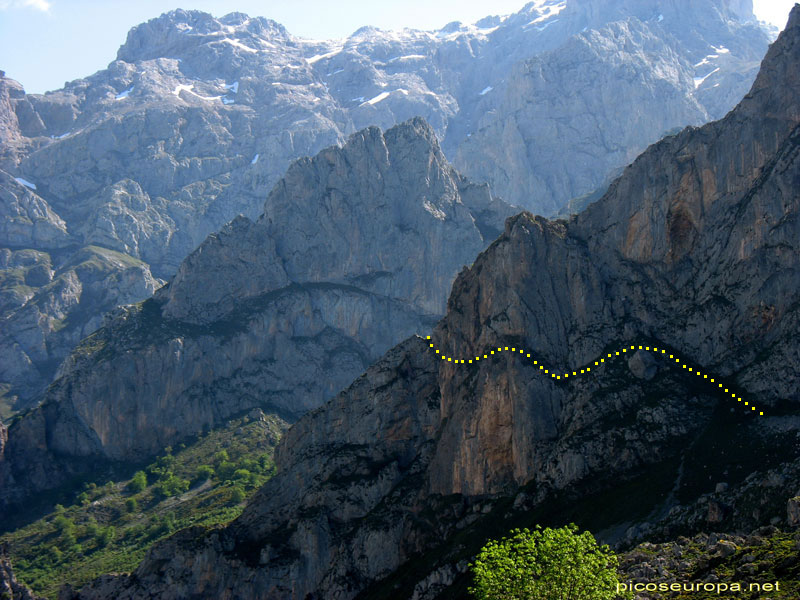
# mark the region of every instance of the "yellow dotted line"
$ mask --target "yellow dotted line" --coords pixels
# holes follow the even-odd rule
[[[642,350],[666,356],[697,376],[707,380],[711,383],[716,383],[723,392],[739,402],[743,402],[745,406],[749,406],[752,411],[757,411],[756,407],[745,401],[727,388],[721,383],[716,382],[715,379],[695,368],[688,366],[677,357],[663,349],[652,346],[632,345],[615,352],[609,352],[606,356],[594,361],[594,366],[598,367],[605,362],[606,357],[611,359],[625,353],[630,350]],[[444,360],[458,364],[471,364],[480,360],[488,358],[496,353],[507,351],[520,354],[532,360],[533,364],[538,366],[539,370],[557,380],[566,379],[571,376],[575,377],[581,374],[585,374],[591,372],[591,365],[575,371],[557,374],[546,368],[522,349],[518,349],[514,347],[498,347],[482,355],[477,356],[473,359],[455,359],[444,355],[430,341],[429,346]],[[431,336],[426,336],[427,340],[431,341]],[[759,411],[759,415],[764,415],[763,411]]]

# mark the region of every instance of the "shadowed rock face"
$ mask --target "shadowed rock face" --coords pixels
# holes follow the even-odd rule
[[[344,40],[317,41],[298,39],[272,20],[235,13],[217,19],[199,11],[175,10],[133,28],[109,68],[46,94],[26,94],[19,83],[0,77],[0,221],[0,245],[45,253],[55,271],[79,248],[98,246],[125,254],[144,263],[138,285],[113,294],[117,304],[139,302],[150,294],[135,292],[173,276],[186,256],[240,213],[255,221],[262,212],[265,197],[295,159],[315,153],[370,125],[386,129],[417,115],[429,122],[459,169],[475,181],[488,181],[496,193],[511,203],[543,215],[554,214],[572,198],[592,191],[668,130],[723,116],[748,89],[771,35],[755,22],[746,2],[632,0],[544,0],[528,4],[512,16],[486,18],[471,26],[453,22],[441,30],[388,32],[365,26]],[[17,312],[36,293],[0,282],[0,293],[14,297],[18,304],[2,312],[14,343],[0,352],[0,383],[11,386],[0,400],[22,410],[35,403],[76,340],[99,327],[99,318],[115,306],[112,302],[85,307],[80,296],[70,306],[68,318],[45,312],[32,323],[29,309]],[[63,302],[56,292],[41,291],[55,305]],[[14,176],[37,186],[25,189]]]
[[[9,431],[2,502],[17,502],[36,490],[51,489],[96,461],[135,461],[252,407],[261,406],[294,419],[335,395],[399,340],[430,328],[444,312],[446,294],[457,274],[501,231],[504,219],[516,210],[491,196],[487,186],[469,183],[446,162],[430,126],[415,118],[384,133],[373,127],[353,135],[343,147],[329,147],[314,158],[297,161],[267,199],[263,216],[256,222],[240,216],[208,239],[184,261],[172,281],[144,303],[118,310],[98,332],[86,339],[61,367],[59,378],[49,387],[42,405],[20,418]]]
[[[666,139],[640,155],[599,201],[571,220],[553,222],[525,213],[508,219],[503,234],[454,282],[446,316],[432,332],[432,341],[448,356],[470,358],[498,346],[524,347],[558,371],[572,370],[635,341],[666,348],[736,389],[766,414],[760,417],[665,358],[654,358],[646,378],[634,362],[609,360],[588,375],[556,381],[542,376],[535,365],[507,351],[467,366],[441,360],[420,336],[398,344],[340,395],[308,414],[287,432],[276,454],[278,474],[260,490],[239,519],[223,530],[190,529],[156,545],[134,575],[102,578],[73,596],[77,598],[219,597],[224,598],[350,598],[379,592],[404,597],[437,594],[430,582],[452,580],[458,573],[459,546],[484,538],[492,522],[552,511],[595,500],[590,513],[609,513],[599,499],[623,485],[638,498],[638,525],[627,534],[665,535],[689,527],[753,528],[774,516],[785,518],[785,488],[800,484],[796,443],[799,358],[797,346],[800,152],[799,105],[800,7],[795,7],[786,30],[770,50],[750,94],[725,119]],[[631,513],[594,521],[612,532],[636,523]],[[708,509],[711,482],[724,475],[731,485],[717,487],[717,511]],[[395,571],[413,557],[416,562],[408,571]],[[460,531],[456,549],[447,540]]]

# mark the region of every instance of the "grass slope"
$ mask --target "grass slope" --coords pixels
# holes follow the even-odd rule
[[[18,579],[38,594],[56,599],[59,587],[67,583],[77,587],[104,573],[133,571],[153,543],[175,531],[191,525],[213,525],[227,522],[239,516],[247,498],[274,473],[273,450],[288,425],[278,417],[254,411],[247,416],[231,420],[226,426],[200,437],[192,443],[175,449],[169,448],[151,464],[128,480],[87,484],[68,507],[57,505],[53,512],[17,530],[0,536],[0,543],[7,542]]]

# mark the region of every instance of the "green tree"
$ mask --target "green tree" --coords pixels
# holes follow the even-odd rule
[[[53,522],[57,530],[61,534],[63,534],[70,531],[74,532],[75,528],[74,522],[64,515],[60,514],[55,518]]]
[[[246,495],[243,489],[237,485],[233,487],[231,497],[231,501],[235,504],[239,504],[245,499]]]
[[[126,504],[125,504],[127,512],[132,513],[137,512],[138,508],[138,503],[136,499],[131,497],[126,500]]]
[[[225,481],[230,480],[233,476],[236,470],[236,465],[229,461],[222,461],[217,467],[215,473],[217,477],[220,481]]]
[[[197,470],[196,474],[193,480],[192,485],[198,485],[210,479],[214,474],[214,469],[209,465],[200,465]]]
[[[140,492],[144,490],[147,486],[147,479],[146,474],[142,471],[137,471],[134,475],[127,487],[130,492],[135,494]]]
[[[114,539],[116,535],[116,531],[113,526],[109,526],[102,529],[97,537],[97,543],[99,547],[104,547],[108,545]]]
[[[188,490],[189,482],[176,476],[173,473],[169,473],[165,478],[156,485],[155,491],[163,498],[168,498],[184,492]]]
[[[516,529],[510,532],[510,536],[497,541],[489,541],[480,552],[471,566],[474,577],[474,587],[469,588],[474,597],[480,600],[549,600],[555,598],[562,600],[611,600],[617,597],[617,572],[618,558],[606,545],[599,546],[589,531],[579,534],[577,525],[571,524],[558,529],[541,529],[538,525],[533,531]]]
[[[87,523],[85,531],[87,536],[95,538],[99,535],[100,531],[100,527],[94,517],[90,517]]]
[[[233,475],[233,479],[241,483],[246,484],[252,483],[253,479],[254,479],[252,473],[246,469],[241,468],[236,470]]]

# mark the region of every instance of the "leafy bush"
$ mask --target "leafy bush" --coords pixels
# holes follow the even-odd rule
[[[189,487],[189,482],[186,480],[178,477],[171,473],[170,473],[165,476],[163,480],[158,483],[155,488],[155,493],[164,498],[168,498],[187,491]]]
[[[245,484],[249,484],[253,482],[254,478],[253,474],[249,471],[245,469],[240,468],[235,471],[233,475],[233,479],[240,482]]]
[[[90,537],[95,538],[100,534],[100,528],[95,518],[94,517],[90,517],[88,522],[86,526],[86,535]]]
[[[133,513],[138,511],[138,503],[135,498],[128,498],[125,503],[126,509],[128,513]]]
[[[194,478],[191,485],[198,485],[208,480],[214,476],[214,469],[209,465],[200,465],[198,468]]]
[[[146,474],[142,471],[137,471],[134,475],[127,487],[128,491],[134,494],[138,493],[144,490],[147,486],[147,479]]]
[[[538,525],[534,531],[514,529],[510,536],[499,541],[489,541],[480,552],[472,565],[475,585],[469,591],[480,600],[548,600],[554,598],[565,600],[611,600],[617,597],[617,557],[606,545],[599,546],[589,531],[579,534],[577,526],[573,524],[557,529],[541,529]]]
[[[116,530],[113,526],[109,526],[102,529],[96,539],[99,547],[105,547],[112,541],[113,541],[116,535]]]
[[[221,481],[226,481],[230,480],[233,476],[237,468],[235,464],[229,461],[222,461],[217,467],[215,472],[217,478]]]
[[[234,504],[239,504],[244,500],[246,496],[244,490],[238,486],[234,486],[232,491],[231,500]]]

